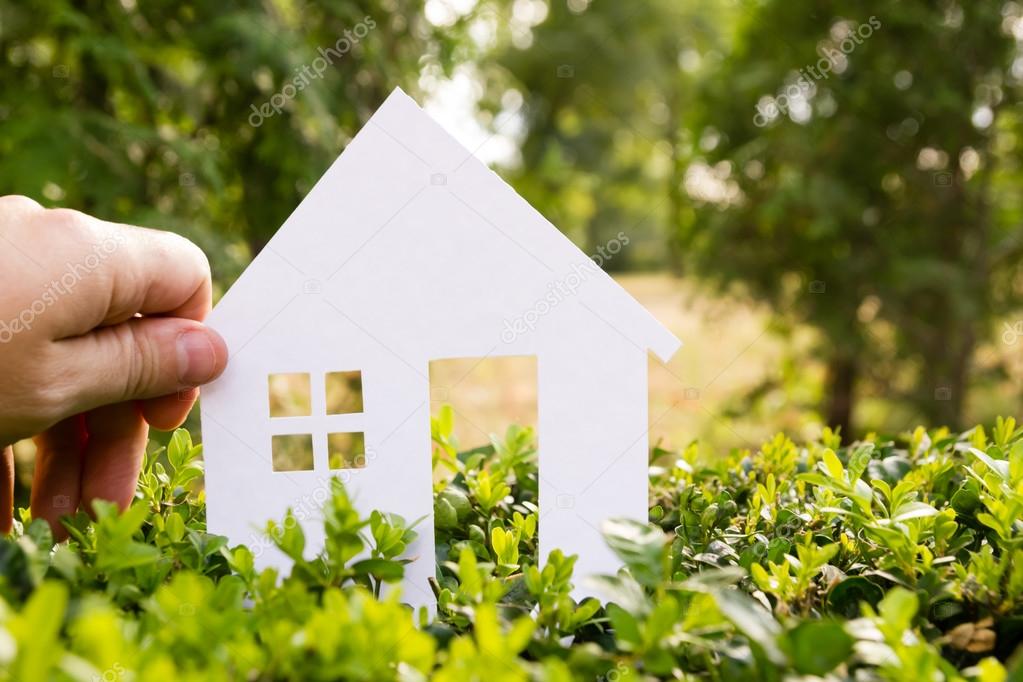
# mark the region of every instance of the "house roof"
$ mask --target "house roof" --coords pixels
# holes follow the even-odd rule
[[[467,200],[459,199],[489,227],[500,231],[509,241],[509,247],[526,251],[552,273],[565,272],[590,259],[496,174],[483,164],[400,89],[395,89],[348,146],[389,143],[387,138],[406,150],[410,164],[423,164],[429,171],[430,183],[460,188]],[[664,361],[670,359],[682,343],[637,301],[600,268],[591,268],[593,275],[579,301],[595,316],[616,332],[644,350],[650,350]],[[304,229],[301,205],[267,245],[266,251],[317,260],[350,258],[362,247],[354,244],[350,254],[311,253],[317,240],[295,239],[295,231]],[[332,201],[336,193],[329,190],[332,173],[340,164],[340,156],[302,203]],[[214,315],[219,318],[239,293],[245,297],[246,281],[256,265],[255,261],[220,303]],[[400,198],[394,198],[391,210],[399,213],[404,207]],[[254,287],[255,293],[269,291],[264,283]]]

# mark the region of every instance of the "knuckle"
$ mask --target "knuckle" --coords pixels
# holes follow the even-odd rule
[[[52,344],[46,344],[39,349],[38,361],[32,365],[36,368],[23,377],[27,384],[33,386],[32,397],[23,406],[32,413],[32,417],[52,424],[67,416],[69,405],[75,404],[80,383],[72,371],[59,369],[64,363]]]
[[[75,385],[63,377],[57,377],[41,384],[37,384],[35,404],[32,411],[35,417],[51,423],[61,420],[67,416],[68,406],[74,404],[76,397]]]
[[[40,204],[34,200],[24,195],[5,195],[0,197],[0,211],[5,212],[27,212],[37,210],[43,208]]]
[[[61,208],[47,209],[45,214],[48,224],[55,228],[87,239],[95,233],[95,227],[93,219],[81,212],[73,209]]]
[[[202,249],[189,239],[175,232],[146,228],[135,228],[130,231],[130,238],[138,243],[141,248],[137,249],[140,258],[147,261],[154,257],[158,258],[181,271],[188,271],[190,275],[196,273],[208,279],[210,275],[210,266],[208,258]]]
[[[123,379],[123,394],[126,398],[144,395],[154,385],[157,378],[155,363],[150,360],[154,357],[147,335],[141,334],[136,324],[129,322],[117,326],[112,329],[116,335],[116,341],[119,356],[124,368]]]
[[[20,241],[22,236],[31,229],[24,225],[37,213],[41,213],[44,209],[35,201],[22,195],[0,196],[0,234],[9,239]],[[0,255],[6,255],[1,250]]]
[[[167,233],[174,246],[175,255],[179,257],[186,257],[195,264],[198,269],[208,277],[210,272],[210,266],[208,258],[203,250],[193,242],[184,236],[174,233]]]

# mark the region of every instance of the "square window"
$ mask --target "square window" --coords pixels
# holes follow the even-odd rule
[[[270,374],[268,382],[269,410],[271,417],[311,416],[311,400],[310,377],[308,373],[286,373],[284,374]]]
[[[350,433],[334,433],[328,434],[328,453],[330,469],[341,469],[362,468],[366,467],[366,452],[364,434],[360,432],[352,432]]]
[[[330,415],[357,413],[363,412],[362,378],[359,371],[329,372],[325,378],[326,394],[326,413]]]
[[[274,471],[310,471],[314,469],[312,438],[310,434],[300,434],[298,435],[277,435],[272,437],[272,462]]]

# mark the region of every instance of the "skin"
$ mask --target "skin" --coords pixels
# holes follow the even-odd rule
[[[0,493],[0,533],[11,531],[14,471],[12,443],[31,436],[38,447],[30,505],[33,517],[47,519],[59,539],[67,536],[58,518],[79,508],[90,511],[92,499],[110,500],[125,508],[133,497],[150,427],[167,430],[181,425],[198,396],[198,386],[218,377],[226,366],[228,351],[221,337],[201,323],[212,307],[209,263],[199,247],[172,233],[106,222],[69,209],[46,209],[27,197],[0,196]]]

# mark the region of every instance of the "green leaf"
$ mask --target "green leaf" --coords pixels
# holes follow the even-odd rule
[[[169,539],[173,542],[179,542],[184,538],[186,527],[181,515],[176,512],[171,512],[167,517],[165,523],[165,531]]]
[[[630,519],[610,519],[603,524],[602,531],[608,545],[629,568],[636,580],[647,585],[657,584],[663,577],[662,563],[666,544],[666,537],[662,529],[655,525],[643,523]]]
[[[841,624],[831,621],[804,621],[787,633],[785,638],[786,648],[793,666],[798,672],[810,675],[823,676],[848,659],[852,652],[855,641],[845,630]]]
[[[761,606],[750,597],[734,589],[717,589],[709,592],[723,615],[730,621],[757,646],[762,650],[769,660],[776,664],[783,664],[786,659],[778,645],[778,638],[781,632],[781,628],[777,621]]]
[[[879,613],[884,620],[891,625],[895,631],[905,630],[909,628],[919,608],[919,601],[916,594],[904,588],[896,587],[889,591],[879,604]]]
[[[616,639],[626,646],[622,647],[626,650],[631,650],[641,644],[642,640],[642,636],[639,629],[638,621],[631,614],[614,603],[609,603],[606,608],[606,613],[615,632]]]
[[[865,603],[873,607],[877,605],[884,596],[884,590],[875,583],[862,576],[852,576],[843,580],[833,587],[828,596],[828,605],[831,612],[847,618],[854,618],[860,615],[861,611],[860,604]]]
[[[910,502],[899,507],[891,520],[901,522],[917,518],[923,518],[936,515],[939,512],[932,506],[922,502]]]
[[[825,449],[822,455],[822,459],[826,472],[834,479],[840,481],[844,481],[844,468],[841,462],[835,453],[830,449]]]
[[[268,523],[267,534],[278,548],[294,561],[302,561],[305,547],[305,537],[303,529],[291,510],[289,509],[282,524],[278,524],[272,521]]]
[[[170,466],[175,470],[181,469],[188,460],[192,449],[192,444],[190,435],[188,431],[184,429],[176,429],[172,435],[167,447],[167,455]]]
[[[352,565],[352,570],[358,575],[370,575],[380,580],[387,582],[392,582],[400,580],[404,574],[404,567],[400,562],[392,560],[376,558],[377,559],[367,559],[356,562]]]
[[[957,513],[965,515],[972,515],[981,505],[980,491],[978,482],[974,479],[966,479],[961,485],[951,498],[951,504]]]

